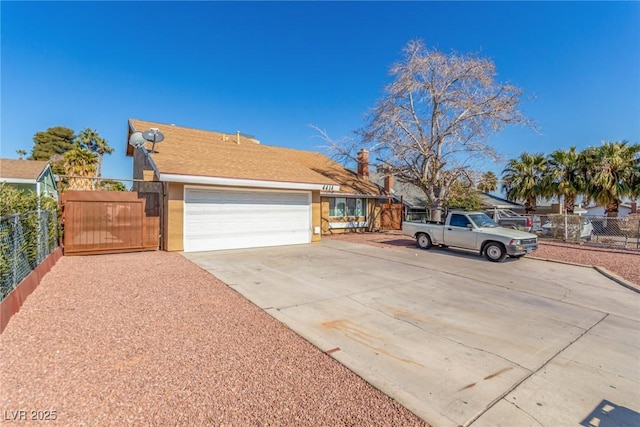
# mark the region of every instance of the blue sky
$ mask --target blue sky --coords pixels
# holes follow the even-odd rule
[[[575,145],[580,149],[607,140],[640,141],[640,2],[171,2],[1,2],[1,107],[0,156],[17,159],[16,148],[31,150],[33,134],[59,124],[76,130],[95,128],[117,151],[105,159],[104,177],[131,178],[132,159],[124,157],[128,117],[203,129],[252,134],[265,144],[317,151],[322,143],[309,123],[325,129],[335,139],[348,135],[365,124],[365,116],[389,81],[388,67],[401,58],[402,48],[412,39],[421,38],[427,46],[446,52],[478,53],[495,61],[499,79],[517,85],[526,92],[520,109],[540,126],[540,134],[526,128],[510,128],[490,139],[506,160],[524,151],[545,153]],[[486,164],[486,170],[502,171],[502,164]]]

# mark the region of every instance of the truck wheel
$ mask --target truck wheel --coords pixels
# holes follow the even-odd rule
[[[496,262],[501,262],[506,258],[507,254],[505,249],[502,245],[498,243],[493,242],[486,245],[484,251],[485,256],[489,261]]]
[[[423,233],[419,233],[417,236],[417,245],[422,249],[428,249],[432,246],[432,242],[428,234]]]

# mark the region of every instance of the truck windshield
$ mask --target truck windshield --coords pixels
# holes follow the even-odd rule
[[[477,227],[487,227],[491,228],[499,226],[490,218],[490,217],[483,213],[481,214],[470,214],[469,216],[474,223],[475,223]]]

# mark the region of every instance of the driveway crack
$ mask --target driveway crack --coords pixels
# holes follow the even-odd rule
[[[534,416],[530,413],[526,411],[515,403],[516,402],[510,402],[505,399],[502,399],[506,402],[512,405],[522,412],[524,413],[534,420],[535,420],[538,425],[543,426],[544,426],[544,424]]]
[[[565,346],[559,350],[546,361],[546,362],[514,384],[508,389],[486,406],[486,407],[473,417],[463,424],[464,427],[467,427],[471,425],[494,406],[502,399],[503,399],[518,387],[524,382],[547,366],[547,365],[559,355],[598,325],[610,315],[606,313],[604,316],[592,325],[581,334]]]

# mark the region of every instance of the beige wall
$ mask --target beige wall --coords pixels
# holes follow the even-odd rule
[[[538,206],[536,210],[535,214],[558,214],[562,213],[562,205],[558,203],[554,203],[550,205],[552,206]],[[524,214],[524,211],[521,212]]]
[[[330,234],[329,225],[329,199],[326,197],[321,197],[321,230],[322,234]]]
[[[165,211],[167,215],[167,220],[165,223],[165,229],[163,233],[164,239],[164,248],[168,251],[182,251],[184,248],[183,244],[184,222],[184,184],[178,183],[168,183],[167,188]]]
[[[314,234],[313,231],[316,227],[322,227],[322,220],[321,222],[322,214],[322,206],[321,199],[319,191],[312,191],[312,229],[312,233],[311,242],[319,242],[321,239],[321,234]]]

